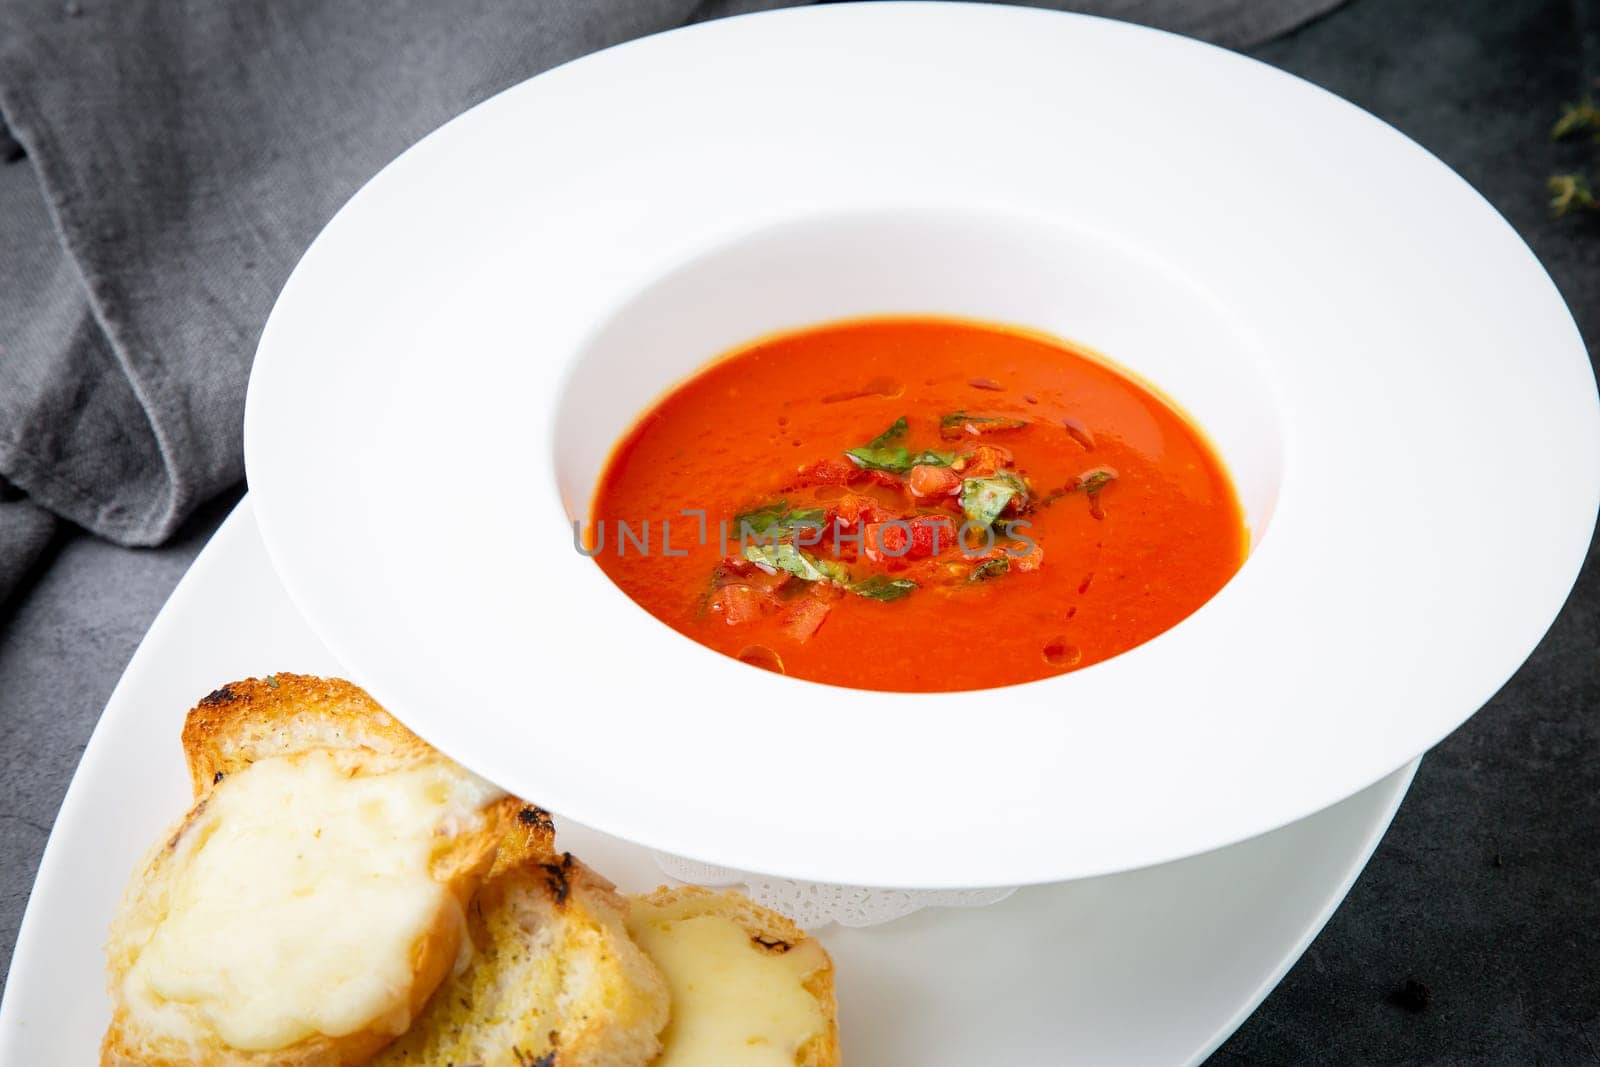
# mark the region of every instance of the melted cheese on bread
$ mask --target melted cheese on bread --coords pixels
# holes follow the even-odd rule
[[[191,1007],[229,1048],[247,1050],[278,1050],[317,1033],[336,1037],[374,1026],[398,1034],[410,1024],[408,1001],[418,941],[441,921],[465,925],[454,896],[430,874],[436,849],[455,835],[481,826],[483,808],[502,794],[482,780],[443,760],[377,774],[355,773],[323,749],[258,760],[220,782],[172,843],[175,864],[162,915],[122,981],[130,1016],[150,1032],[183,1035],[179,1004]]]
[[[825,952],[815,940],[769,946],[758,943],[739,921],[711,910],[712,897],[688,897],[660,902],[646,898],[634,899],[628,922],[629,933],[660,968],[671,994],[671,1017],[662,1039],[664,1050],[655,1067],[793,1067],[802,1048],[826,1032],[828,1021],[821,1004],[804,983],[829,963]]]

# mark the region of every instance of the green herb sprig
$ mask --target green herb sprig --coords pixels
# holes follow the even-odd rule
[[[801,527],[821,527],[826,512],[820,508],[790,509],[786,499],[778,499],[753,510],[736,516],[732,528],[739,536],[752,536],[764,539],[770,538],[775,533],[789,532]]]
[[[1592,134],[1596,140],[1600,140],[1600,108],[1592,99],[1586,98],[1577,102],[1564,105],[1562,113],[1550,132],[1552,139],[1559,140],[1585,133]]]
[[[848,586],[849,591],[864,598],[882,601],[898,600],[919,588],[916,582],[907,578],[890,579],[882,575],[874,575]]]
[[[959,440],[966,436],[1005,432],[1026,428],[1029,424],[1028,420],[1008,417],[970,415],[964,411],[956,411],[940,416],[940,437],[946,440]]]
[[[956,460],[956,454],[926,450],[914,453],[902,444],[908,432],[907,420],[903,415],[876,437],[864,445],[846,450],[845,455],[860,468],[898,473],[908,473],[914,465],[949,466]]]
[[[1021,507],[1027,502],[1027,484],[1021,477],[1008,470],[999,470],[993,476],[964,479],[959,501],[965,516],[969,521],[990,528],[1005,509],[1015,500]]]
[[[967,582],[978,582],[1005,575],[1009,572],[1010,566],[1009,560],[1003,557],[986,560],[978,565],[968,577]]]
[[[1559,217],[1578,211],[1600,211],[1600,203],[1586,174],[1581,171],[1552,175],[1547,182],[1550,209],[1554,216]],[[1600,108],[1592,99],[1586,98],[1578,102],[1565,105],[1561,115],[1551,129],[1552,140],[1564,140],[1587,134],[1600,145]]]
[[[782,571],[806,581],[834,581],[843,584],[849,582],[848,570],[836,561],[820,559],[790,543],[745,545],[742,551],[744,558],[750,562],[777,571]]]

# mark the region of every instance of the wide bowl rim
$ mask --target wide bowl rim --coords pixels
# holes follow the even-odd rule
[[[263,334],[245,410],[246,463],[264,543],[293,601],[340,661],[402,719],[473,769],[579,820],[652,847],[728,866],[830,882],[933,888],[1049,881],[1137,867],[1209,850],[1286,824],[1375,782],[1435,743],[1486,701],[1524,660],[1555,617],[1583,561],[1600,496],[1600,412],[1583,342],[1549,278],[1500,216],[1445,166],[1372,116],[1271,67],[1171,35],[1087,17],[987,5],[896,3],[762,13],[691,27],[598,52],[504,92],[435,131],[373,179],[320,234],[290,278]],[[1025,686],[1123,707],[1119,686],[1162,687],[1137,699],[1141,714],[1184,695],[1171,670],[1200,691],[1227,685],[1251,706],[1241,717],[1197,724],[1161,711],[1159,739],[1072,722],[1040,700],[987,717],[980,737],[945,694],[869,694],[882,722],[851,720],[852,699],[815,712],[824,737],[788,738],[793,722],[741,723],[715,708],[692,712],[700,739],[741,725],[758,748],[789,739],[803,769],[884,779],[800,800],[748,769],[731,768],[728,748],[676,753],[679,773],[663,772],[646,752],[594,754],[620,724],[657,752],[678,735],[642,712],[649,693],[634,678],[587,663],[615,694],[617,724],[541,719],[541,730],[564,760],[545,757],[527,734],[508,743],[507,686],[527,663],[501,631],[466,638],[439,629],[405,596],[448,602],[435,586],[401,595],[388,588],[405,568],[430,581],[418,550],[448,522],[397,498],[402,481],[382,449],[334,424],[341,418],[378,423],[407,402],[407,366],[380,389],[344,364],[375,366],[360,316],[391,305],[405,269],[379,235],[386,223],[425,204],[440,217],[419,222],[427,237],[448,246],[451,224],[499,179],[465,166],[505,158],[507,137],[534,124],[564,146],[623,156],[634,150],[551,126],[552,116],[613,121],[641,146],[651,134],[608,106],[628,96],[622,81],[651,82],[653,96],[692,98],[713,68],[747,77],[746,92],[775,107],[797,106],[790,79],[806,56],[844,33],[870,56],[835,56],[835,80],[868,83],[886,66],[934,98],[950,89],[949,73],[925,68],[925,53],[979,38],[999,47],[976,62],[1004,90],[1007,76],[1069,86],[1076,72],[1052,69],[1066,55],[1110,78],[1106,61],[1194,76],[1194,97],[1217,104],[1212,134],[1241,138],[1282,129],[1287,166],[1310,166],[1322,151],[1249,102],[1263,91],[1282,94],[1283,111],[1313,109],[1327,143],[1423,186],[1431,200],[1361,187],[1323,205],[1354,231],[1395,233],[1381,258],[1347,260],[1344,273],[1282,255],[1252,267],[1303,315],[1327,302],[1267,271],[1288,264],[1380,307],[1354,305],[1319,323],[1330,335],[1372,315],[1401,339],[1430,336],[1461,358],[1466,383],[1438,404],[1438,353],[1381,352],[1387,394],[1355,397],[1365,417],[1392,417],[1395,398],[1419,403],[1419,426],[1388,471],[1411,478],[1410,459],[1438,458],[1436,436],[1461,437],[1462,421],[1498,389],[1512,425],[1569,449],[1568,484],[1534,472],[1522,503],[1547,551],[1531,563],[1485,635],[1460,619],[1464,570],[1506,543],[1493,515],[1468,533],[1440,529],[1455,482],[1414,484],[1419,503],[1382,484],[1373,488],[1416,570],[1395,617],[1369,620],[1396,642],[1428,623],[1406,656],[1372,637],[1359,650],[1384,659],[1370,684],[1306,674],[1272,656],[1296,652],[1277,620],[1300,592],[1339,593],[1331,577],[1312,582],[1305,559],[1329,560],[1328,523],[1342,520],[1312,489],[1334,470],[1326,444],[1331,417],[1309,386],[1339,387],[1305,367],[1287,397],[1289,474],[1273,535],[1197,622],[1092,671]],[[1467,325],[1380,303],[1374,279],[1394,283],[1430,313],[1452,305],[1436,288],[1467,297],[1480,335],[1503,329],[1514,311],[1537,362],[1521,396]],[[1254,605],[1274,608],[1244,629],[1272,685],[1204,658]],[[1448,234],[1494,263],[1492,297],[1475,265],[1418,251]],[[816,137],[805,115],[850,121],[840,99],[824,109],[815,90],[786,137]],[[1115,738],[1127,754],[1114,774],[1071,743]],[[898,736],[913,744],[917,764],[886,768],[870,759]],[[1307,219],[1301,241],[1318,252],[1344,252],[1341,235]],[[956,806],[948,799],[961,748],[982,754]],[[612,606],[594,616],[631,640],[656,640]],[[303,441],[308,416],[344,436],[326,452]],[[1205,185],[1227,161],[1197,156],[1191,181],[1218,197],[1227,189]],[[1059,814],[1103,799],[1117,811],[1083,822]],[[483,560],[451,560],[468,582],[494,580]],[[1340,720],[1336,703],[1363,695],[1384,701]],[[719,675],[716,686],[756,694],[770,683]],[[1305,724],[1271,714],[1299,698],[1309,707]],[[493,284],[490,269],[455,263],[472,285]],[[1271,309],[1252,308],[1264,335],[1284,327]],[[446,318],[472,303],[456,292],[433,315]],[[495,686],[461,670],[464,664],[501,674]],[[353,512],[348,529],[325,520],[339,506]],[[764,82],[740,51],[763,51]],[[1135,785],[1166,792],[1141,809]],[[537,507],[560,506],[551,486],[540,487]],[[1264,221],[1282,202],[1260,189]],[[549,403],[538,402],[528,417],[547,426]],[[444,397],[455,387],[446,375],[427,382]],[[1240,238],[1272,256],[1254,228]],[[452,696],[485,710],[457,714]],[[617,233],[618,248],[652,237]],[[1091,108],[1072,119],[1093,134]],[[949,842],[983,848],[982,863]],[[651,661],[673,671],[665,645]],[[608,276],[609,292],[638,280]],[[942,829],[928,822],[943,796]],[[1239,266],[1219,251],[1218,272]]]

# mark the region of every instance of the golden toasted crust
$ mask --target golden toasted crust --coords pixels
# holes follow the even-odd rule
[[[661,1050],[657,1035],[668,1023],[668,995],[661,975],[625,931],[626,903],[605,880],[568,854],[555,854],[550,834],[541,832],[538,809],[531,809],[501,849],[501,854],[467,917],[474,953],[466,969],[445,981],[406,1035],[378,1054],[371,1067],[436,1067],[452,1063],[484,1067],[645,1067]]]
[[[694,886],[670,887],[662,886],[638,899],[659,906],[692,901],[697,914],[713,914],[729,919],[742,927],[754,942],[777,952],[787,952],[812,938],[786,917],[733,891],[713,891]],[[800,1048],[795,1059],[797,1067],[840,1067],[834,972],[831,957],[818,945],[825,964],[806,978],[804,988],[817,1000],[827,1021],[826,1031]]]
[[[208,1029],[198,1025],[193,1040],[159,1039],[140,1033],[124,999],[121,981],[166,912],[170,874],[211,794],[224,780],[256,760],[314,750],[325,750],[352,774],[381,773],[444,758],[381,708],[360,688],[342,680],[282,674],[227,684],[207,696],[189,713],[182,735],[196,801],[186,816],[151,849],[128,887],[113,923],[107,950],[113,1016],[102,1045],[101,1064],[124,1067],[347,1067],[365,1062],[395,1036],[373,1027],[337,1037],[319,1036],[270,1052],[246,1052],[222,1047]],[[517,817],[524,804],[506,796],[485,807],[479,828],[455,836],[435,854],[430,872],[465,910],[491,867],[502,839],[536,841],[539,831]],[[414,946],[413,980],[406,996],[414,1016],[455,964],[462,938],[460,910],[442,908]]]
[[[188,714],[181,736],[196,799],[202,796],[225,775],[241,769],[257,759],[313,749],[361,751],[390,769],[440,757],[438,753],[377,704],[364,690],[348,681],[285,673],[228,683],[202,698]]]

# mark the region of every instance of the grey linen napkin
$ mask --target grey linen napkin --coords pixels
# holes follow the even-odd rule
[[[46,554],[58,519],[127,546],[153,545],[168,539],[194,508],[243,477],[240,429],[246,379],[260,329],[292,265],[328,218],[371,174],[434,126],[511,84],[598,48],[693,21],[784,5],[780,0],[410,0],[313,3],[302,0],[5,0],[0,3],[0,604]],[[1287,31],[1340,0],[1088,0],[1054,5],[1162,26],[1224,44],[1244,46]]]

